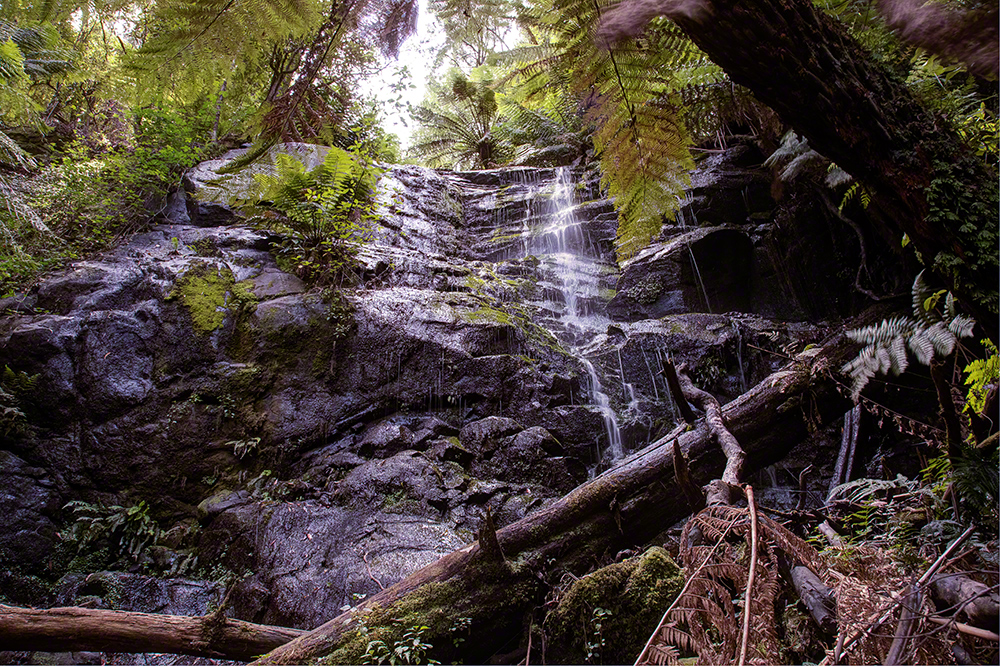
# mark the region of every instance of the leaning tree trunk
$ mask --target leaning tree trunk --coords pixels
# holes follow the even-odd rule
[[[409,626],[428,625],[423,639],[435,646],[433,656],[444,662],[459,657],[470,663],[483,663],[521,633],[523,619],[544,602],[544,574],[555,569],[582,573],[607,556],[629,547],[645,544],[658,533],[692,513],[674,476],[674,442],[686,456],[694,483],[704,484],[720,476],[728,462],[703,418],[689,431],[680,430],[631,456],[623,464],[586,483],[554,503],[498,531],[482,530],[478,542],[444,557],[333,620],[263,657],[258,664],[299,664],[328,654],[333,663],[357,663],[373,638],[389,643]],[[841,342],[813,351],[724,407],[721,416],[746,453],[744,468],[747,474],[777,461],[806,436],[818,420],[840,416],[849,404],[839,393],[828,369],[838,367],[851,355],[854,346]],[[458,619],[468,617],[475,640],[463,644],[460,650],[451,648]]]
[[[847,33],[843,25],[814,6],[810,0],[632,0],[607,16],[601,33],[610,40],[637,33],[652,15],[667,15],[735,82],[744,86],[810,142],[811,146],[851,174],[873,193],[873,204],[882,212],[890,231],[901,240],[902,233],[995,340],[997,335],[997,222],[998,190],[996,173],[971,151],[944,119],[921,105],[897,74],[890,73]]]

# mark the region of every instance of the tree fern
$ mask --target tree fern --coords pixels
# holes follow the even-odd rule
[[[945,357],[953,352],[959,339],[971,336],[975,323],[971,318],[957,313],[955,302],[951,294],[947,292],[943,311],[936,309],[937,302],[946,292],[941,291],[932,293],[924,281],[922,271],[915,279],[912,289],[913,316],[898,316],[867,327],[846,332],[847,338],[865,345],[858,355],[841,369],[852,377],[852,399],[857,400],[870,379],[879,374],[900,375],[909,365],[908,350],[920,364],[929,365],[935,357]]]
[[[489,168],[505,163],[510,153],[495,126],[499,118],[499,110],[491,79],[475,80],[454,69],[443,85],[432,87],[430,99],[411,111],[413,118],[419,125],[410,153],[433,166],[446,166],[454,168]]]

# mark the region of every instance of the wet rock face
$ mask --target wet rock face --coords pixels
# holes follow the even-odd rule
[[[706,293],[713,308],[754,310],[756,235],[715,216],[706,179],[699,216],[713,222],[642,252],[620,275],[613,259],[616,214],[607,201],[579,202],[553,170],[517,169],[455,174],[414,167],[393,167],[380,181],[378,221],[359,250],[358,280],[340,289],[316,290],[280,270],[272,253],[275,236],[243,227],[226,202],[249,186],[245,177],[217,179],[221,161],[199,166],[185,177],[186,198],[168,205],[169,219],[132,238],[125,246],[48,278],[0,317],[0,367],[37,379],[32,391],[17,395],[31,427],[0,445],[0,476],[12,499],[11,519],[0,531],[0,548],[25,575],[66,569],[67,555],[57,556],[56,534],[71,518],[61,507],[74,498],[128,507],[144,499],[161,528],[172,536],[141,562],[119,561],[119,568],[147,566],[166,574],[184,557],[197,555],[205,570],[240,578],[233,601],[241,618],[309,627],[472,539],[488,507],[500,526],[518,519],[583,482],[609,449],[607,408],[598,407],[583,357],[592,363],[621,428],[626,451],[657,437],[676,420],[661,369],[668,354],[688,364],[698,384],[729,399],[767,373],[773,361],[749,348],[773,349],[810,331],[754,317],[694,314]],[[97,595],[65,579],[60,603]],[[149,582],[125,577],[123,598],[141,598]],[[297,145],[287,148],[309,162],[322,159],[322,148]],[[744,157],[715,165],[733,182]],[[703,269],[698,281],[688,259],[692,251]]]

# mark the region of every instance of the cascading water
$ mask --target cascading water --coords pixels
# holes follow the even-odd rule
[[[574,214],[574,185],[570,168],[558,168],[551,192],[551,205],[534,237],[526,245],[526,251],[549,263],[553,277],[552,289],[553,293],[553,332],[582,363],[588,374],[589,402],[597,407],[604,420],[608,457],[615,461],[624,455],[621,435],[616,414],[603,388],[594,364],[585,357],[585,345],[606,329],[610,322],[607,318],[591,311],[590,303],[596,300],[600,290],[599,283],[602,267],[592,243],[583,227]]]

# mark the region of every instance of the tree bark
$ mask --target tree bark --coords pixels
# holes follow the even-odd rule
[[[933,579],[930,586],[932,598],[942,610],[959,617],[966,617],[970,625],[995,631],[1000,621],[1000,597],[995,589],[961,574],[941,574]]]
[[[874,193],[872,204],[880,209],[890,233],[901,239],[904,232],[916,250],[991,336],[997,340],[997,228],[998,186],[995,172],[973,153],[943,118],[925,108],[898,77],[872,58],[846,31],[845,27],[806,0],[639,0],[624,4],[605,18],[600,35],[607,40],[638,33],[647,19],[656,14],[669,16],[735,82],[746,87],[810,142],[813,148],[842,167]]]
[[[726,456],[727,462],[720,479],[710,484],[711,488],[706,493],[707,505],[723,504],[728,505],[733,504],[733,495],[743,479],[746,455],[738,440],[728,428],[722,414],[722,409],[717,399],[709,393],[696,387],[688,376],[684,372],[683,364],[675,374],[679,386],[686,400],[698,406],[705,414],[705,420],[714,438]]]
[[[429,626],[422,639],[436,647],[432,656],[443,662],[459,657],[470,663],[483,663],[522,631],[520,618],[543,602],[544,588],[539,574],[554,568],[582,574],[607,553],[645,544],[663,529],[688,515],[687,503],[674,477],[674,440],[690,462],[693,481],[703,484],[721,475],[728,462],[703,418],[689,431],[679,429],[629,457],[624,462],[544,508],[496,532],[496,540],[506,560],[499,564],[475,543],[446,556],[305,635],[271,652],[256,663],[265,664],[299,664],[327,654],[339,664],[359,659],[377,624],[407,617]],[[744,444],[746,472],[774,463],[809,434],[809,422],[841,416],[848,406],[826,369],[840,366],[852,353],[853,346],[841,339],[814,357],[802,358],[721,409],[731,434]],[[476,641],[463,644],[461,653],[452,650],[449,629],[459,617],[469,617]],[[357,631],[363,617],[367,634],[363,641]]]
[[[0,605],[0,646],[7,650],[140,652],[157,652],[248,661],[292,640],[305,633],[301,630],[254,624],[213,615],[197,617],[175,616],[70,607],[39,610]]]
[[[836,603],[832,589],[827,586],[810,570],[804,566],[798,565],[791,568],[790,577],[793,586],[802,601],[819,627],[828,634],[833,635],[837,632],[837,620],[835,616]]]

